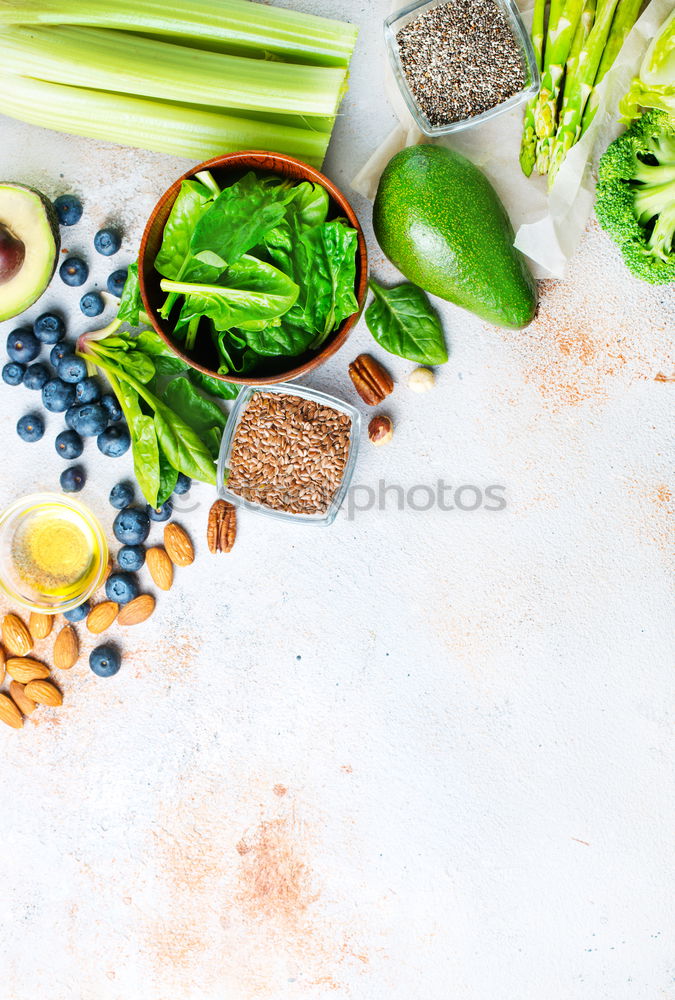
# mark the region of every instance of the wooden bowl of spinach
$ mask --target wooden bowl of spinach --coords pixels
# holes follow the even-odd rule
[[[179,357],[204,374],[228,383],[263,384],[293,379],[318,366],[341,347],[362,311],[367,293],[368,268],[366,244],[357,217],[343,194],[319,171],[286,155],[243,151],[214,158],[183,174],[162,196],[149,219],[141,243],[139,262],[140,293],[154,328]]]

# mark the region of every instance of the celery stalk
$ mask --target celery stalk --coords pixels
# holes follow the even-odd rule
[[[176,37],[185,43],[200,40],[203,44],[259,57],[268,52],[286,61],[329,66],[348,66],[356,40],[357,28],[351,24],[244,0],[154,0],[114,0],[110,4],[98,0],[0,0],[0,24],[49,25],[86,25]]]
[[[34,80],[0,72],[0,92],[3,96],[2,113],[29,123],[54,130],[197,160],[202,160],[223,153],[252,148],[287,153],[316,166],[322,165],[331,133],[275,125],[167,103]]]
[[[30,28],[8,26],[0,31],[1,70],[51,82],[220,108],[227,107],[306,115],[330,116],[335,114],[346,86],[345,71],[340,68],[309,66],[241,57],[190,48],[125,32],[87,27],[57,26]]]

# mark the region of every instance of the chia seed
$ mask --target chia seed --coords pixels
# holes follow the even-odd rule
[[[520,50],[504,13],[494,0],[454,0],[418,14],[397,32],[397,39],[402,67],[412,95],[432,126],[437,127],[472,118],[499,105],[522,90],[526,83],[526,75]]]

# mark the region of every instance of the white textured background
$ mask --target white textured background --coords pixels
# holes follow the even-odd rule
[[[193,490],[194,510],[179,517],[197,541],[198,562],[185,570],[150,622],[122,635],[126,660],[116,679],[99,680],[82,663],[62,678],[64,708],[38,710],[20,734],[3,728],[0,794],[0,997],[4,1000],[447,1000],[665,1000],[673,998],[672,766],[672,406],[674,359],[675,304],[672,293],[633,281],[605,236],[592,223],[565,283],[546,283],[538,320],[525,333],[498,331],[447,305],[442,308],[452,353],[432,395],[415,397],[405,388],[406,362],[385,358],[399,382],[387,408],[397,422],[394,443],[378,451],[363,443],[356,482],[504,484],[508,505],[502,513],[368,511],[325,530],[279,525],[258,516],[243,517],[232,554],[210,558],[203,540],[209,489]],[[0,177],[34,183],[51,196],[73,189],[85,198],[85,217],[76,230],[63,230],[64,248],[87,251],[96,281],[132,259],[145,217],[184,162],[55,135],[0,119]],[[343,187],[393,123],[381,91],[381,22],[387,4],[351,0],[339,12],[363,25],[350,88],[325,169]],[[29,490],[57,487],[60,464],[51,442],[62,421],[53,416],[43,442],[28,446],[15,438],[14,422],[35,400],[27,390],[0,385],[4,503]],[[130,459],[106,460],[88,443],[86,500],[109,526],[108,488],[130,471]],[[354,401],[346,364],[373,344],[363,321],[338,356],[307,381]],[[125,227],[124,251],[110,262],[94,255],[90,238],[108,220]],[[72,333],[91,327],[77,312],[79,293],[56,280],[30,317],[52,305],[73,307]],[[384,280],[396,278],[371,239],[373,273]],[[336,13],[327,0],[315,0],[307,9]],[[368,230],[368,205],[353,199]]]

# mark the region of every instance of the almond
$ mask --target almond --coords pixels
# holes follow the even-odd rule
[[[153,580],[158,587],[164,591],[170,590],[173,582],[173,564],[166,551],[160,547],[155,547],[147,550],[146,555],[146,563]]]
[[[27,697],[24,692],[24,685],[16,681],[11,681],[9,688],[11,697],[23,715],[28,716],[32,714],[36,707],[36,703]]]
[[[4,649],[0,645],[0,685],[2,684],[5,678],[6,670],[6,657]]]
[[[6,663],[6,669],[8,674],[15,680],[21,683],[25,684],[33,680],[45,678],[49,676],[49,669],[41,662],[31,658],[21,657],[10,657]]]
[[[72,668],[79,658],[79,644],[77,634],[71,625],[66,625],[61,630],[56,639],[53,652],[54,664],[59,670],[66,670]]]
[[[45,680],[35,680],[30,682],[25,686],[24,693],[27,698],[37,703],[53,707],[60,706],[63,701],[62,694],[55,685]]]
[[[0,720],[13,728],[18,729],[23,728],[23,718],[17,706],[7,695],[0,693]]]
[[[53,625],[53,616],[32,612],[29,618],[29,629],[33,639],[38,640],[46,638],[50,635]]]
[[[185,530],[180,525],[173,523],[169,523],[165,526],[164,533],[164,542],[166,550],[172,562],[177,566],[184,567],[192,564],[194,560],[194,549],[191,541]]]
[[[151,615],[155,608],[155,598],[148,594],[142,594],[121,608],[117,618],[118,624],[122,626],[132,626],[146,621]]]
[[[5,616],[2,623],[2,638],[7,651],[16,656],[24,656],[32,649],[33,641],[30,631],[22,620],[17,615],[10,613]]]
[[[95,634],[99,634],[105,631],[112,625],[116,618],[118,613],[119,607],[117,603],[110,601],[106,601],[94,606],[89,613],[86,620],[86,624],[89,631]]]

